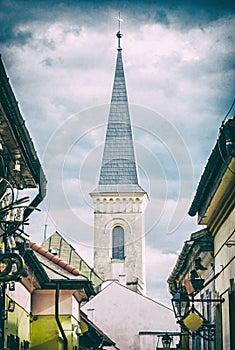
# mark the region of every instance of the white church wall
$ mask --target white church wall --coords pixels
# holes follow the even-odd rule
[[[157,343],[157,339],[156,335],[152,334],[146,334],[142,335],[142,334],[138,337],[140,337],[140,343],[139,350],[143,350],[150,349],[148,350],[156,349]]]
[[[112,282],[97,295],[81,308],[90,317],[89,309],[92,309],[92,313],[93,319],[98,326],[102,329],[115,341],[117,346],[123,350],[133,350],[140,349],[140,331],[153,331],[158,332],[175,331],[179,331],[178,327],[175,322],[173,311],[163,305],[156,302],[149,298],[142,296],[115,282]],[[148,340],[151,344],[151,335]],[[156,348],[148,348],[148,350],[154,349]]]
[[[134,194],[131,196],[123,195],[119,197],[110,195],[97,195],[93,198],[95,211],[94,230],[94,269],[105,279],[116,279],[123,282],[125,276],[127,282],[132,283],[138,282],[143,288],[142,293],[145,294],[145,259],[144,214],[144,210],[146,206],[146,195]],[[120,225],[124,230],[124,249],[125,259],[122,261],[116,261],[112,259],[112,231],[115,225]]]

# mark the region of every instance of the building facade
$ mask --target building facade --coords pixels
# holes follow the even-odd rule
[[[206,225],[214,241],[215,289],[218,296],[224,298],[224,302],[217,305],[216,326],[217,326],[216,349],[222,350],[235,348],[235,263],[235,164],[235,117],[222,123],[219,136],[215,146],[209,158],[206,166],[201,178],[193,201],[189,213],[190,216],[198,215],[198,223],[201,225]]]
[[[93,323],[88,320],[80,311],[80,303],[88,300],[90,296],[94,294],[92,282],[82,275],[80,271],[73,266],[67,263],[54,254],[33,242],[30,242],[30,246],[25,250],[24,257],[26,275],[14,285],[14,290],[9,283],[6,290],[6,305],[8,305],[5,323],[5,343],[8,350],[45,350],[49,349],[54,350],[87,350],[93,348],[115,348],[115,343],[102,331]],[[14,304],[14,309],[10,310],[9,306]]]
[[[46,190],[46,179],[32,141],[20,111],[4,67],[2,60],[0,58],[0,315],[0,349],[16,349],[20,348],[24,350],[29,349],[30,343],[30,325],[29,321],[30,305],[30,291],[24,288],[19,282],[27,273],[24,260],[24,253],[27,246],[27,237],[24,233],[24,224],[33,210],[38,206],[45,196]],[[12,297],[15,289],[18,289],[17,299],[22,301],[20,307]],[[32,195],[28,196],[28,189],[32,190]]]
[[[79,350],[115,348],[115,344],[107,335],[80,313],[80,303],[95,294],[93,284],[97,285],[102,281],[79,256],[73,255],[71,250],[69,262],[58,257],[56,249],[50,251],[30,241],[24,230],[24,225],[32,211],[35,210],[46,194],[46,179],[30,136],[12,90],[3,64],[0,59],[0,349],[19,350]],[[68,258],[69,245],[65,245],[61,236],[55,235],[55,241],[60,243],[59,247],[66,246],[65,254]],[[72,265],[71,259],[78,264],[78,269]],[[27,189],[31,189],[29,198]],[[79,270],[79,265],[85,274]]]
[[[215,278],[213,240],[210,233],[207,229],[203,229],[191,234],[190,239],[185,242],[174,267],[168,279],[169,290],[173,297],[177,292],[181,292],[187,294],[191,300],[196,299],[208,300],[209,299],[216,299],[217,295],[215,291]],[[208,350],[214,350],[216,345],[216,303],[198,302],[194,303],[195,308],[200,314],[201,319],[204,319],[204,325],[200,328],[192,335],[192,331],[184,328],[182,322],[182,348],[197,350],[201,349]],[[190,304],[185,312],[189,311],[193,303]]]

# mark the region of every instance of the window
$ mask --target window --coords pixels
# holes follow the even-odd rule
[[[124,229],[120,226],[115,226],[112,231],[112,259],[123,260],[124,260]]]
[[[30,343],[27,341],[23,341],[23,343],[21,343],[21,349],[24,350],[29,350],[30,348]]]
[[[11,334],[7,336],[7,348],[10,350],[19,350],[20,348],[20,338],[17,336],[13,336],[15,335]]]

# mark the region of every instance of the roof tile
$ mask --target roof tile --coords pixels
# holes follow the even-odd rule
[[[31,249],[39,253],[40,254],[66,270],[74,275],[78,276],[79,275],[81,274],[80,271],[71,265],[67,263],[61,259],[57,257],[53,254],[48,251],[37,244],[31,241],[30,240],[30,245]]]

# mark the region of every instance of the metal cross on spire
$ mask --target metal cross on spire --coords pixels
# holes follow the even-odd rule
[[[120,15],[120,11],[119,14],[117,21],[118,19],[118,31],[116,35],[118,39],[118,50],[122,50],[120,43],[120,39],[122,38],[123,34],[121,34],[120,30],[121,26],[121,22],[123,22],[123,20]]]

